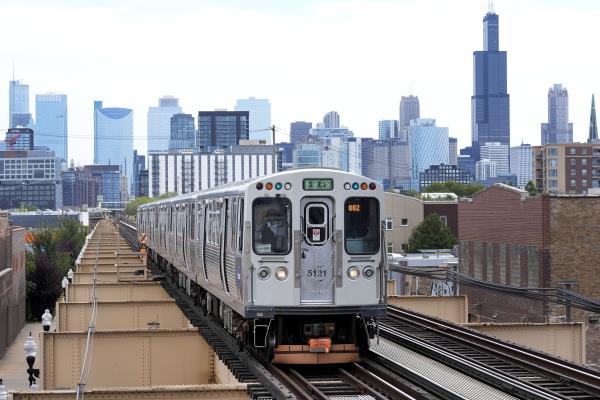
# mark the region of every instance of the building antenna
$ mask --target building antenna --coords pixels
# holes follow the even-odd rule
[[[12,74],[13,82],[15,79],[15,61],[13,57],[12,64]]]
[[[493,0],[488,0],[488,12],[493,14],[494,12],[494,4]]]

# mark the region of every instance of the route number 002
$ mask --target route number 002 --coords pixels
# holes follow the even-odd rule
[[[359,212],[361,211],[361,207],[360,204],[348,204],[347,207],[348,212]]]

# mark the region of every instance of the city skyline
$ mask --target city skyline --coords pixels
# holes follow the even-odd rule
[[[487,2],[412,2],[350,2],[341,7],[338,1],[312,1],[284,6],[259,2],[253,11],[239,1],[225,4],[178,2],[178,7],[157,5],[139,10],[141,16],[134,21],[117,15],[114,28],[103,43],[95,43],[93,53],[86,49],[105,17],[118,9],[133,9],[136,3],[129,2],[100,5],[63,3],[50,7],[36,0],[3,6],[7,12],[31,16],[32,23],[45,27],[46,21],[67,18],[76,22],[43,37],[24,35],[18,43],[8,43],[6,51],[0,58],[0,76],[4,76],[4,95],[0,95],[0,108],[8,109],[8,82],[12,76],[12,61],[16,60],[15,77],[29,85],[30,97],[47,92],[60,92],[69,95],[69,148],[79,164],[89,163],[93,157],[93,115],[89,105],[96,98],[134,110],[135,148],[146,153],[146,110],[165,92],[180,98],[186,112],[196,115],[199,110],[233,109],[236,99],[252,96],[271,100],[273,123],[287,133],[291,121],[302,120],[317,123],[328,110],[338,110],[343,125],[353,130],[358,137],[377,137],[378,120],[396,118],[400,97],[413,94],[419,96],[422,116],[434,118],[457,138],[459,147],[465,147],[470,141],[470,97],[472,93],[472,51],[481,48],[481,20],[487,10]],[[566,5],[556,2],[519,2],[507,0],[495,3],[503,28],[500,33],[502,49],[508,51],[508,90],[511,95],[511,142],[539,144],[539,123],[547,117],[546,91],[552,83],[561,82],[569,88],[571,122],[575,124],[574,141],[586,141],[589,118],[589,99],[600,83],[595,73],[600,63],[595,56],[590,57],[577,45],[593,35],[590,26],[600,13],[597,3],[581,1]],[[211,58],[207,61],[193,52],[183,57],[179,66],[156,59],[156,54],[170,54],[172,42],[162,39],[153,30],[157,23],[165,23],[184,38],[182,46],[199,35],[207,38],[211,31],[224,34],[209,47],[223,55],[223,48],[237,37],[235,32],[225,32],[214,21],[227,12],[239,28],[260,25],[248,38],[251,43],[264,43],[261,47],[241,48],[243,62],[224,64]],[[382,49],[393,45],[425,17],[435,29],[405,44],[403,54],[380,57]],[[344,67],[309,61],[328,51],[319,48],[319,42],[336,39],[339,52],[344,55]],[[71,42],[56,45],[56,35],[64,35],[64,29],[76,29],[81,34]],[[415,15],[401,25],[380,23],[373,25],[371,18],[395,19],[399,15]],[[135,47],[110,44],[115,37],[138,30],[132,38]],[[300,29],[301,23],[320,24],[329,18],[331,24],[315,33]],[[554,32],[554,27],[568,18],[580,21],[571,29]],[[292,66],[286,58],[298,51],[312,54],[304,61],[296,57]],[[542,42],[529,36],[532,20],[537,21],[536,36],[546,38]],[[194,36],[183,20],[202,25]],[[0,31],[7,34],[17,21],[7,21]],[[373,28],[352,32],[351,28],[364,23]],[[561,59],[548,62],[550,54],[561,51]],[[1,113],[0,122],[8,129],[7,114]],[[151,53],[155,64],[149,63],[145,52]],[[439,56],[444,58],[444,69],[439,69]],[[112,56],[124,58],[125,62],[115,62]],[[190,10],[189,16],[179,12],[182,8]],[[276,48],[280,56],[268,57]],[[177,14],[176,24],[168,19]],[[351,93],[346,84],[353,81]],[[277,140],[290,140],[281,134]],[[573,72],[573,64],[581,65]]]

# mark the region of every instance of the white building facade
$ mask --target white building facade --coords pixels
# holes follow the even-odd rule
[[[169,148],[169,144],[171,133],[171,118],[174,114],[181,113],[182,111],[177,98],[170,96],[165,96],[159,99],[159,107],[149,107],[147,117],[147,146],[148,152],[153,151],[167,151]]]
[[[522,144],[519,146],[510,147],[510,173],[517,176],[517,185],[520,189],[524,189],[528,182],[533,179],[532,149],[530,144]]]
[[[476,162],[476,180],[481,182],[491,178],[499,177],[498,170],[498,166],[497,162],[487,159],[483,159]]]
[[[272,146],[258,145],[244,145],[242,146],[235,146],[209,154],[188,151],[150,152],[148,168],[149,172],[149,193],[151,197],[157,197],[168,192],[173,192],[181,194],[213,188],[228,183],[236,182],[272,174],[276,169],[278,153],[274,164]]]
[[[504,145],[498,142],[488,142],[481,146],[480,147],[481,160],[487,159],[496,162],[497,166],[497,176],[504,176],[510,174],[509,161],[509,145]]]

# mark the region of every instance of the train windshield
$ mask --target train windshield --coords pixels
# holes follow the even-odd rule
[[[291,248],[291,203],[289,199],[281,197],[275,198],[260,198],[255,200],[253,204],[253,236],[254,252],[261,255],[274,254],[288,254]]]
[[[344,236],[346,252],[350,254],[375,254],[379,249],[379,205],[377,199],[373,198],[359,197],[353,197],[347,199],[345,203]]]

